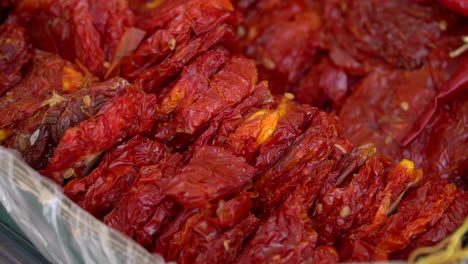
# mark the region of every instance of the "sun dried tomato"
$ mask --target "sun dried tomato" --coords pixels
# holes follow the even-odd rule
[[[242,250],[243,245],[250,235],[252,235],[261,223],[261,221],[252,214],[250,214],[236,225],[222,234],[216,239],[207,243],[207,244],[200,247],[198,256],[195,259],[193,263],[235,263],[236,258]]]
[[[77,1],[72,8],[72,28],[74,32],[74,39],[76,58],[81,62],[93,73],[98,76],[102,76],[104,73],[104,63],[105,55],[104,51],[100,45],[100,36],[93,24],[93,19],[91,16],[89,9],[89,4],[85,1]]]
[[[360,144],[364,142],[374,142],[378,150],[393,157],[400,158],[398,142],[411,128],[412,124],[415,122],[419,115],[430,102],[434,96],[436,91],[436,87],[431,72],[427,69],[422,69],[417,71],[409,72],[395,71],[391,72],[381,71],[377,71],[364,78],[359,84],[354,87],[354,91],[343,106],[340,113],[340,117],[346,130],[346,136],[355,144]]]
[[[432,181],[418,189],[401,203],[396,214],[390,217],[387,223],[377,235],[377,248],[376,246],[377,259],[387,259],[389,253],[394,252],[399,249],[403,248],[413,239],[415,235],[419,235],[429,227],[434,225],[441,217],[444,212],[449,206],[455,198],[458,189],[453,185],[448,184],[444,184],[444,181]],[[422,212],[418,208],[426,208]],[[428,204],[423,206],[418,203]],[[411,200],[414,196],[416,201]]]
[[[348,231],[358,220],[359,216],[371,207],[377,194],[382,191],[385,185],[383,174],[390,164],[388,159],[380,157],[374,157],[367,161],[358,171],[347,185],[330,189],[326,194],[321,197],[316,206],[320,210],[316,210],[312,224],[313,228],[319,233],[321,244],[329,245],[333,245],[342,233]],[[362,192],[363,188],[367,191]]]
[[[0,121],[0,128],[5,128],[9,126],[14,126],[18,123],[33,115],[43,107],[54,103],[54,91],[57,95],[74,92],[81,87],[83,75],[77,67],[53,54],[38,52],[33,59],[33,65],[31,71],[15,86],[9,90],[9,92],[0,98],[0,114],[2,118]]]
[[[356,2],[351,0],[338,0],[336,1],[326,1],[324,12],[325,26],[325,34],[322,47],[330,52],[330,57],[335,64],[344,68],[353,74],[362,74],[372,71],[374,67],[388,67],[399,69],[413,70],[419,68],[427,61],[430,50],[428,43],[434,43],[445,34],[439,26],[440,20],[449,23],[457,18],[440,6],[431,4],[423,5],[411,1],[399,0],[387,1],[369,0]],[[405,13],[400,10],[411,10]]]
[[[346,241],[345,239],[343,249],[348,252],[342,257],[350,256],[343,261],[359,261],[382,260],[387,260],[391,254],[405,248],[415,236],[419,236],[426,230],[433,226],[442,217],[444,213],[455,198],[457,193],[457,188],[453,185],[449,184],[444,180],[433,180],[413,191],[401,202],[395,214],[390,216],[384,225],[372,230],[368,230],[364,233],[355,235],[352,233]],[[424,210],[419,209],[424,208]]]
[[[283,118],[280,119],[274,132],[270,139],[261,145],[258,151],[259,152],[252,162],[259,171],[259,173],[276,163],[285,153],[291,146],[299,135],[301,135],[308,127],[316,111],[316,109],[306,105],[295,104],[286,114]]]
[[[150,166],[141,168],[139,173],[134,183],[131,188],[120,201],[114,209],[105,217],[104,222],[108,225],[133,238],[135,232],[148,222],[150,218],[166,196],[165,191],[166,182],[176,175],[181,167],[181,155],[177,153],[166,158],[161,159],[157,165]],[[138,208],[137,212],[134,208]]]
[[[275,132],[279,122],[293,107],[294,103],[287,96],[283,96],[280,100],[276,107],[272,109],[268,108],[262,108],[246,118],[226,139],[226,141],[223,145],[223,148],[237,156],[243,157],[247,160],[251,160],[257,153],[261,145],[270,140]]]
[[[227,42],[235,40],[235,34],[233,28],[229,26],[222,26],[214,30],[196,37],[185,44],[177,47],[174,53],[169,56],[163,61],[161,63],[136,74],[139,77],[134,81],[144,87],[145,91],[152,92],[157,92],[173,78],[177,74],[183,69],[183,67],[193,59],[215,46],[221,42]]]
[[[103,66],[105,55],[100,43],[100,36],[93,24],[93,18],[90,13],[90,5],[87,0],[79,0],[67,1],[63,0],[45,1],[39,2],[23,0],[18,3],[17,14],[22,17],[26,24],[32,43],[37,47],[41,49],[59,54],[65,58],[72,61],[76,58],[94,74],[101,77],[103,73]]]
[[[183,167],[181,172],[174,177],[168,182],[166,195],[173,197],[186,208],[194,208],[207,206],[209,202],[228,197],[234,195],[250,185],[255,172],[254,168],[245,163],[245,159],[237,157],[219,148],[206,146],[196,150],[194,155],[188,164]]]
[[[248,192],[244,192],[240,194],[235,198],[228,201],[220,200],[218,203],[216,213],[217,219],[219,220],[218,222],[221,226],[230,227],[236,224],[241,222],[243,219],[247,217],[252,207],[253,203],[251,199],[253,198],[253,194]]]
[[[462,96],[441,108],[419,137],[408,146],[402,147],[393,143],[398,142],[404,138],[418,118],[430,104],[436,94],[436,75],[444,75],[437,70],[423,69],[413,72],[376,72],[367,76],[355,89],[353,93],[347,100],[341,111],[340,116],[346,131],[346,136],[355,144],[372,141],[376,144],[379,151],[396,159],[407,158],[413,160],[417,166],[422,168],[428,177],[439,177],[439,175],[446,175],[453,181],[459,179],[465,167],[465,148],[458,147],[464,139],[463,116],[466,111],[466,97]]]
[[[256,207],[264,212],[272,209],[279,199],[284,197],[288,190],[283,189],[279,192],[278,183],[285,183],[290,181],[293,177],[297,176],[296,172],[291,172],[296,166],[300,166],[306,162],[319,163],[327,159],[331,154],[341,131],[338,123],[336,117],[332,116],[318,110],[314,115],[310,127],[300,136],[296,140],[290,148],[274,166],[263,173],[254,186],[254,190],[260,194],[259,199],[262,203]]]
[[[242,39],[242,44],[245,48],[245,54],[254,59],[258,66],[261,79],[268,80],[274,93],[281,93],[290,91],[296,85],[300,78],[310,66],[317,50],[317,31],[321,26],[321,19],[318,13],[314,11],[309,1],[296,0],[294,1],[255,1],[245,12],[246,20],[238,30],[238,33]],[[245,5],[248,3],[238,3],[239,4]],[[290,45],[293,38],[294,44]]]
[[[450,205],[448,209],[444,213],[440,219],[437,223],[411,242],[404,250],[392,254],[391,259],[402,259],[406,260],[411,252],[416,249],[421,247],[425,247],[434,245],[455,231],[458,227],[462,225],[465,220],[468,213],[468,205],[466,202],[468,199],[468,192],[463,190],[459,190],[455,199]]]
[[[386,216],[392,213],[397,207],[404,194],[412,187],[414,187],[422,181],[422,171],[414,169],[414,163],[405,160],[389,170],[391,162],[388,158],[378,156],[370,159],[365,163],[353,177],[348,184],[330,189],[326,194],[322,196],[317,206],[320,207],[320,211],[316,211],[312,219],[314,228],[319,234],[321,243],[331,245],[339,242],[341,235],[347,232],[358,232],[353,230],[367,223],[372,222],[368,227],[361,228],[359,232],[366,234],[368,230],[375,228],[386,222]]]
[[[304,75],[297,86],[292,90],[296,96],[297,100],[302,103],[307,103],[322,108],[333,107],[331,108],[335,111],[339,110],[345,102],[351,81],[347,73],[342,69],[336,66],[326,57],[317,64],[310,68],[308,72]]]
[[[13,7],[14,1],[15,0],[4,0],[6,1],[2,1],[2,3],[0,5],[0,11],[3,11],[1,12],[8,10],[12,5]],[[2,22],[4,21],[0,21],[1,22]]]
[[[190,104],[180,109],[173,119],[158,125],[156,129],[154,138],[165,141],[172,139],[176,134],[193,134],[211,119],[222,111],[237,104],[250,95],[254,88],[257,81],[257,73],[254,64],[244,57],[238,56],[232,56],[226,63],[217,73],[210,78],[209,85],[203,93]]]
[[[185,224],[188,218],[200,211],[199,209],[181,209],[172,221],[164,228],[159,236],[156,241],[156,246],[153,251],[167,258],[171,247],[171,242],[174,238],[175,234],[181,230]]]
[[[317,240],[317,233],[310,227],[310,220],[307,213],[312,204],[313,198],[319,190],[319,185],[313,185],[310,181],[299,186],[294,192],[290,194],[282,204],[266,218],[265,222],[261,225],[254,236],[246,245],[238,260],[238,263],[298,263],[313,256]]]
[[[223,0],[202,1],[198,0],[192,0],[188,1],[168,1],[164,3],[142,21],[139,22],[139,26],[151,34],[142,44],[135,53],[129,59],[125,66],[126,76],[134,78],[144,70],[160,62],[175,50],[177,46],[185,46],[191,39],[192,34],[196,36],[204,33],[213,31],[220,26],[230,18],[233,8],[229,1]]]
[[[168,145],[177,150],[184,150],[189,146],[191,150],[187,154],[190,156],[194,149],[195,149],[199,146],[209,145],[221,147],[230,152],[236,155],[241,153],[233,153],[232,151],[226,143],[227,138],[243,123],[244,119],[259,111],[262,106],[267,108],[273,105],[274,99],[268,89],[266,82],[262,82],[255,87],[250,96],[235,106],[227,108],[221,112],[195,133],[191,135],[180,135],[175,137]],[[252,148],[257,148],[263,145],[252,141]],[[244,156],[247,160],[249,157]],[[190,145],[193,141],[194,143]],[[249,153],[254,155],[254,153]]]
[[[69,60],[78,60],[96,75],[101,77],[104,73],[104,61],[109,62],[113,60],[119,42],[125,32],[125,28],[133,26],[134,22],[133,15],[128,7],[127,2],[122,0],[100,1],[77,0],[69,1],[61,0],[43,1],[38,4],[31,1],[23,0],[18,3],[16,11],[26,22],[28,31],[35,46],[45,50],[57,53]]]
[[[135,53],[130,55],[128,59],[125,62],[123,68],[125,76],[130,79],[136,78],[145,70],[163,61],[168,55],[172,54],[176,47],[186,44],[190,36],[190,30],[176,29],[172,31],[163,29],[156,32],[141,43]]]
[[[100,45],[103,49],[104,54],[107,61],[112,61],[116,53],[119,42],[125,32],[126,28],[132,27],[135,23],[133,14],[129,8],[126,0],[88,1],[89,5],[89,11],[93,24],[100,36]]]
[[[160,143],[140,136],[136,136],[123,144],[115,148],[105,155],[97,168],[93,170],[90,174],[84,177],[72,180],[64,186],[64,193],[78,204],[84,209],[99,218],[103,217],[113,209],[133,185],[137,176],[138,172],[141,167],[156,164],[167,155],[167,147]],[[125,199],[122,203],[126,203]]]
[[[222,112],[211,121],[209,127],[197,139],[192,146],[194,147],[198,147],[206,145],[220,146],[224,144],[229,134],[236,130],[244,120],[248,116],[262,107],[267,107],[274,102],[274,98],[268,89],[268,84],[264,81],[258,84],[254,89],[251,95],[237,105]]]
[[[120,74],[121,70],[122,62],[124,61],[136,50],[143,39],[145,34],[145,32],[135,27],[131,27],[126,29],[117,45],[116,50],[111,62],[108,68],[106,64],[106,72],[104,76],[105,79],[110,79],[108,78],[114,77]]]
[[[236,57],[231,59],[217,73],[211,76],[211,80],[208,78],[192,78],[195,74],[181,76],[180,82],[178,82],[165,88],[162,92],[164,95],[160,106],[162,122],[157,125],[154,130],[155,138],[164,142],[168,142],[169,146],[176,150],[184,150],[200,136],[204,133],[212,121],[217,122],[216,119],[221,120],[223,116],[231,114],[232,110],[237,108],[236,104],[240,104],[238,109],[245,107],[249,103],[249,99],[244,98],[250,95],[253,98],[266,96],[270,95],[253,95],[256,72],[251,63],[247,63],[246,71],[236,73],[235,66],[248,61],[240,57]],[[215,49],[215,53],[207,53],[207,58],[215,58],[220,55],[223,55],[217,62],[222,62],[227,59],[224,54],[225,50],[221,48]],[[230,78],[229,82],[238,84],[239,90],[233,93],[226,81],[220,81],[224,78]],[[210,75],[216,68],[216,67],[207,72],[202,74],[204,76]],[[188,78],[194,82],[194,86],[188,86]],[[204,91],[197,94],[192,93],[197,90]],[[210,66],[220,66],[219,63],[214,63]],[[204,104],[212,106],[207,109]],[[207,69],[198,69],[204,71]],[[172,111],[170,115],[166,114]],[[199,59],[203,60],[204,56]],[[197,67],[194,63],[193,67]],[[232,78],[228,76],[232,74]]]
[[[167,260],[177,260],[178,263],[204,263],[203,260],[207,258],[220,258],[232,261],[237,255],[240,248],[244,241],[256,228],[261,221],[254,216],[249,211],[252,204],[250,200],[251,194],[244,193],[224,203],[218,203],[218,207],[208,208],[204,209],[188,217],[184,224],[180,226],[178,231],[174,234],[168,246],[167,254],[164,255]],[[223,218],[225,210],[229,214],[234,213],[233,217]],[[220,247],[224,248],[224,251],[215,253],[213,250]],[[243,232],[239,233],[241,229],[240,228],[244,229]],[[226,242],[227,238],[233,239]],[[228,236],[233,234],[233,238]],[[216,254],[206,254],[211,252]],[[246,224],[252,224],[247,227]]]
[[[87,120],[81,123],[76,127],[67,130],[54,153],[46,169],[42,171],[43,174],[53,178],[56,182],[61,183],[65,177],[80,176],[85,170],[99,154],[113,146],[120,141],[138,134],[148,133],[155,124],[156,98],[154,95],[148,95],[132,85],[127,90],[125,94],[115,97],[107,102],[103,106],[93,119]]]
[[[11,16],[0,26],[0,96],[2,95],[21,80],[22,76],[20,71],[29,60],[31,56],[31,53],[25,28],[19,25],[17,17]]]
[[[15,13],[23,20],[32,44],[37,48],[46,51],[52,52],[58,54],[66,60],[74,61],[76,55],[73,36],[74,32],[71,16],[72,6],[77,0],[67,2],[63,1],[42,1],[20,0],[16,2]],[[65,14],[67,11],[67,17]]]
[[[153,249],[155,245],[155,240],[166,225],[170,224],[173,219],[177,214],[180,210],[180,206],[175,202],[169,199],[165,199],[154,209],[154,213],[145,225],[141,226],[135,230],[134,237],[137,242],[149,250]]]
[[[335,248],[334,248],[330,246],[320,246],[318,247],[317,247],[312,258],[313,259],[310,259],[309,263],[316,263],[331,264],[338,263],[339,261],[339,257],[338,253]]]
[[[200,0],[176,0],[174,1],[163,1],[163,3],[155,8],[152,12],[138,22],[138,26],[144,30],[149,32],[153,32],[158,29],[163,28],[173,20],[180,16],[185,16],[188,21],[192,20],[190,24],[196,34],[200,34],[202,32],[210,31],[217,27],[226,19],[225,16],[229,14],[229,12],[233,11],[233,7],[229,0],[210,0],[206,1]]]
[[[106,2],[85,0],[16,1],[7,23],[0,26],[0,56],[6,48],[7,55],[18,60],[7,60],[8,75],[13,81],[5,96],[0,97],[0,143],[20,150],[28,162],[59,183],[66,182],[64,192],[82,207],[106,223],[167,260],[182,263],[222,262],[227,263],[335,263],[339,261],[403,259],[415,248],[434,244],[453,232],[466,218],[466,178],[468,149],[465,145],[467,102],[463,74],[467,56],[464,36],[468,33],[464,19],[434,1],[372,0],[283,1],[277,0],[148,0],[110,0]],[[2,45],[3,37],[21,40],[20,46]],[[404,146],[396,144],[406,136],[415,139]],[[344,122],[344,128],[336,116],[323,111],[338,111]],[[323,110],[294,102],[294,97],[300,102],[311,103]],[[64,59],[43,53],[40,49],[54,52]],[[31,64],[27,58],[32,50],[35,54]],[[131,8],[138,14],[136,26]]]
[[[207,52],[196,59],[186,67],[173,87],[162,98],[158,104],[157,111],[158,117],[162,120],[167,119],[167,115],[177,115],[185,107],[189,106],[200,97],[203,92],[207,90],[209,86],[210,79],[228,60],[229,52],[223,48],[217,48]]]
[[[414,164],[412,161],[404,160],[392,167],[384,177],[386,177],[385,187],[383,189],[375,200],[374,204],[365,209],[357,218],[354,224],[354,228],[359,227],[353,231],[355,236],[358,234],[367,234],[379,228],[387,221],[387,217],[395,211],[399,205],[399,204],[406,193],[420,184],[424,180],[422,176],[422,171],[414,168]]]
[[[311,182],[310,188],[317,188],[309,198],[312,202],[317,198],[320,192],[318,188],[330,176],[335,163],[333,160],[325,160],[323,161],[313,161],[298,165],[282,176],[281,178],[277,179],[277,188],[275,189],[269,186],[259,194],[259,197],[256,202],[256,211],[261,213],[264,215],[272,211],[276,206],[276,205],[281,203],[287,195],[294,192],[296,188],[305,182]]]
[[[14,148],[20,151],[26,162],[31,166],[37,169],[44,169],[58,144],[66,131],[70,128],[79,125],[79,123],[87,119],[93,118],[103,105],[107,101],[115,96],[123,93],[128,86],[128,82],[120,78],[116,78],[103,83],[97,83],[85,88],[82,88],[75,93],[59,95],[55,93],[50,100],[48,106],[42,107],[40,112],[25,120],[15,128],[15,134],[13,138],[8,141],[7,146]]]

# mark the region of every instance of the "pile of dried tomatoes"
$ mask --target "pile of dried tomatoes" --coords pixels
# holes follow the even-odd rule
[[[0,3],[0,144],[16,149],[33,168],[63,186],[64,193],[83,208],[105,223],[127,235],[149,250],[179,263],[325,263],[405,259],[416,248],[433,245],[455,231],[468,214],[468,33],[468,7],[463,1],[353,0],[72,0],[7,0]]]

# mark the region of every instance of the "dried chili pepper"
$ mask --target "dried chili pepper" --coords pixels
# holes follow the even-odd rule
[[[440,92],[434,97],[433,103],[426,108],[405,137],[401,140],[401,144],[404,148],[419,135],[421,134],[423,130],[428,124],[435,114],[438,108],[446,103],[452,99],[467,92],[468,90],[468,60],[465,60],[459,67],[449,80],[440,88]]]

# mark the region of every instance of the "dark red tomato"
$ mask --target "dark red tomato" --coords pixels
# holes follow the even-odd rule
[[[49,105],[53,105],[61,101],[60,95],[74,92],[82,86],[83,74],[76,65],[62,59],[56,55],[42,52],[37,52],[32,61],[32,68],[20,82],[9,90],[4,96],[0,97],[0,114],[2,117],[0,120],[0,128],[5,128],[22,121],[32,116],[44,106]]]
[[[24,65],[28,62],[31,57],[31,53],[25,28],[19,25],[17,17],[11,16],[0,26],[0,96],[2,95],[21,80],[22,76],[20,71]]]
[[[217,147],[213,147],[205,146],[195,150],[195,153],[189,163],[182,168],[181,172],[174,177],[168,182],[166,195],[173,197],[186,208],[195,208],[208,206],[210,202],[229,197],[238,193],[250,185],[255,172],[253,167],[245,163],[245,159],[237,157]]]
[[[81,123],[77,126],[66,131],[47,167],[42,173],[54,179],[56,182],[61,183],[65,178],[81,176],[92,163],[102,152],[107,150],[115,145],[122,140],[140,134],[148,133],[155,124],[156,96],[147,94],[133,86],[123,94],[113,98],[107,102],[103,106],[93,119],[87,120]]]
[[[104,222],[110,226],[131,237],[134,237],[134,233],[143,228],[143,227],[163,204],[163,200],[166,198],[165,189],[166,182],[176,175],[181,168],[181,155],[177,153],[160,160],[157,165],[150,166],[141,168],[132,186],[122,199],[118,203],[116,207],[105,217]],[[170,205],[168,209],[173,209]]]
[[[78,125],[83,121],[94,117],[104,104],[106,102],[115,96],[123,94],[129,85],[126,80],[119,78],[115,78],[106,82],[93,84],[88,87],[80,89],[73,93],[59,95],[54,93],[48,101],[48,105],[44,105],[39,112],[23,121],[16,127],[14,136],[7,142],[7,146],[14,148],[20,151],[23,157],[27,163],[36,169],[44,169],[58,144],[67,130]]]
[[[179,109],[173,119],[166,122],[158,124],[154,137],[163,141],[168,141],[178,134],[186,134],[193,135],[204,125],[219,113],[237,104],[249,96],[256,86],[257,78],[257,72],[255,67],[252,62],[244,57],[238,56],[232,56],[226,63],[217,73],[212,76],[206,84],[208,85],[203,93],[198,97],[190,98],[189,104]]]
[[[158,142],[140,136],[136,136],[121,145],[116,147],[105,155],[97,167],[87,176],[80,178],[74,179],[67,183],[64,188],[64,193],[86,210],[97,217],[101,219],[115,207],[123,198],[128,191],[134,184],[137,177],[139,169],[144,166],[155,165],[168,154],[166,146]],[[124,199],[123,203],[127,202]]]

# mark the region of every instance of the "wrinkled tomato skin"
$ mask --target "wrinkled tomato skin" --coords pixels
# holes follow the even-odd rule
[[[32,55],[26,29],[19,24],[16,17],[10,16],[0,27],[0,96],[2,95],[22,79],[22,75],[20,71],[24,65],[28,62]]]
[[[465,220],[468,213],[467,192],[468,150],[467,146],[468,96],[467,8],[461,1],[449,0],[231,0],[0,0],[0,38],[0,145],[18,150],[28,164],[63,187],[64,194],[96,218],[166,260],[181,263],[261,263],[290,264],[387,261],[397,259],[405,260],[418,248],[435,245],[452,234]]]

